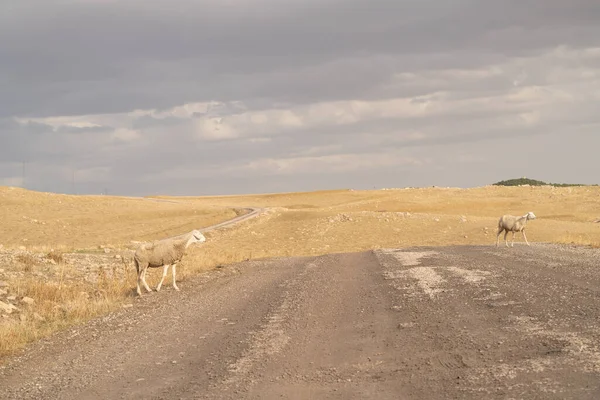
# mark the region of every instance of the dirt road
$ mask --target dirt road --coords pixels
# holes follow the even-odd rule
[[[133,300],[133,307],[41,342],[0,370],[0,398],[5,399],[446,399],[520,398],[527,399],[600,399],[600,275],[598,269],[599,251],[538,244],[507,249],[488,246],[404,249],[316,257],[247,262],[215,270],[183,283],[179,293],[168,290]]]
[[[202,232],[206,232],[214,230],[221,229],[225,227],[228,227],[258,216],[263,212],[267,210],[266,208],[249,207],[251,208],[245,208],[247,213],[239,215],[236,217],[231,219],[208,227],[201,229]]]

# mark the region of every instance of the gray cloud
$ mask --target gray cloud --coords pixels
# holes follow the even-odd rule
[[[97,192],[106,186],[117,192],[137,194],[160,192],[201,193],[311,189],[341,186],[393,186],[396,170],[412,178],[411,185],[485,183],[515,171],[493,161],[491,148],[508,148],[519,140],[542,143],[547,152],[532,152],[533,163],[517,162],[521,169],[556,173],[568,180],[582,181],[575,167],[558,167],[549,155],[563,147],[555,143],[558,136],[579,138],[566,148],[587,147],[594,141],[588,130],[599,123],[594,106],[600,99],[600,51],[596,45],[600,32],[600,9],[594,0],[483,1],[479,0],[323,0],[247,0],[233,3],[214,0],[166,2],[113,2],[66,0],[51,3],[31,0],[10,3],[0,15],[0,184],[18,182],[21,162],[30,162],[28,187],[70,192],[72,170],[80,171],[79,190]],[[481,154],[491,154],[474,172],[463,166],[482,159]],[[360,165],[363,170],[347,172],[348,164]],[[456,150],[462,157],[447,157]]]
[[[216,1],[179,2],[176,8],[167,2],[64,2],[60,4],[30,1],[16,4],[13,11],[4,14],[0,32],[0,58],[4,60],[0,70],[0,79],[7,89],[0,107],[6,114],[43,115],[129,111],[133,108],[168,107],[191,101],[247,99],[262,96],[293,101],[315,101],[327,93],[330,99],[362,95],[375,83],[384,81],[392,72],[454,65],[464,67],[502,56],[527,54],[557,45],[585,46],[594,43],[600,32],[597,22],[600,13],[593,0],[563,1],[503,1],[457,0],[450,2],[435,0],[417,1],[357,0],[313,2],[296,0],[291,2],[251,1],[227,7]],[[386,64],[368,61],[385,56],[391,60]]]

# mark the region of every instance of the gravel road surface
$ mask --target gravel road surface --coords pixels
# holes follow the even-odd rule
[[[600,399],[600,251],[545,244],[507,248],[488,246],[469,246],[434,248],[385,249],[371,252],[246,262],[217,269],[181,283],[181,293],[168,290],[131,299],[134,306],[38,342],[0,369],[0,399],[446,399]]]

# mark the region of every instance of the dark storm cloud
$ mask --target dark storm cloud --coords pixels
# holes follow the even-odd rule
[[[466,66],[485,61],[480,53],[505,56],[525,54],[559,44],[582,46],[593,42],[600,32],[597,22],[600,12],[594,0],[562,1],[496,1],[466,0],[444,1],[327,0],[318,2],[297,0],[288,2],[268,1],[222,3],[218,1],[98,2],[71,1],[55,3],[28,1],[10,3],[0,23],[0,80],[5,88],[0,98],[0,109],[4,115],[61,115],[129,111],[135,108],[161,108],[192,101],[249,99],[264,96],[292,101],[315,101],[324,95],[317,89],[323,87],[331,99],[360,95],[398,69],[441,68],[444,62]],[[311,75],[302,72],[332,62],[338,67]],[[390,56],[390,64],[368,63],[369,57]],[[442,64],[418,62],[421,56],[426,60],[437,54]],[[346,60],[357,57],[368,61],[361,66]],[[296,85],[286,85],[287,78],[297,78]]]

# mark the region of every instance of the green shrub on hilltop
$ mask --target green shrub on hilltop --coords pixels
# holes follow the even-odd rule
[[[548,186],[563,187],[586,186],[598,186],[596,185],[575,184],[563,183],[547,183],[543,181],[521,177],[523,178],[505,180],[494,183],[493,185],[498,186],[518,186],[522,185],[539,186]]]
[[[513,179],[500,181],[493,184],[493,185],[500,186],[518,186],[522,185],[539,186],[543,186],[548,185],[548,183],[541,181],[527,178],[523,177],[524,178]]]

